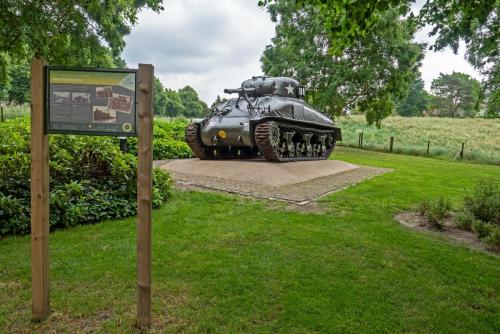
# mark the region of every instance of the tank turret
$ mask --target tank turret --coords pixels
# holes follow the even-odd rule
[[[243,82],[240,88],[223,90],[228,94],[238,94],[238,96],[214,106],[210,117],[192,122],[186,129],[186,141],[198,158],[203,159],[221,159],[262,157],[269,161],[283,161],[316,160],[327,159],[334,148],[336,141],[341,140],[341,129],[336,127],[334,121],[309,105],[304,101],[305,89],[298,81],[287,77],[275,77],[257,76]]]

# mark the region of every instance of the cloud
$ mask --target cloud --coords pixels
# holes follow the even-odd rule
[[[159,77],[167,87],[177,89],[189,85],[195,88],[209,105],[219,95],[223,95],[223,88],[238,87],[242,81],[254,75],[262,74],[259,59],[264,49],[274,34],[274,26],[266,12],[258,7],[256,0],[220,0],[215,2],[211,0],[171,0],[166,2],[165,11],[159,14],[147,10],[140,13],[138,23],[126,40],[127,45],[123,55],[129,66],[134,67],[138,63],[152,63],[155,67],[155,75]]]

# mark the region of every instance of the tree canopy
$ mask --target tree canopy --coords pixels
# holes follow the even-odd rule
[[[431,90],[435,97],[434,105],[441,109],[441,113],[451,117],[464,116],[473,116],[479,111],[480,95],[480,83],[466,74],[458,72],[454,72],[451,74],[445,74],[441,73],[438,78],[434,79],[431,86]]]
[[[396,113],[401,116],[422,116],[427,107],[429,97],[427,92],[424,87],[424,82],[421,77],[417,77],[412,83],[409,88],[408,95],[405,97],[400,99],[396,99]]]
[[[457,53],[461,39],[466,44],[466,59],[481,73],[486,77],[483,83],[483,91],[486,99],[488,114],[495,115],[499,113],[500,89],[500,30],[500,1],[496,0],[471,1],[465,0],[426,0],[417,16],[413,16],[409,11],[415,0],[390,0],[366,1],[332,0],[295,0],[294,2],[296,12],[313,5],[323,19],[323,26],[326,37],[330,42],[329,53],[336,55],[343,55],[344,50],[363,38],[368,34],[378,29],[377,22],[383,20],[385,12],[397,10],[401,15],[407,15],[408,19],[418,23],[420,27],[427,25],[432,26],[431,36],[436,36],[435,40],[429,47],[434,50],[441,50],[449,46]],[[260,5],[270,7],[277,4],[281,0],[259,0]]]
[[[321,10],[315,6],[303,4],[298,11],[293,0],[277,0],[267,7],[273,21],[277,23],[275,36],[272,40],[273,44],[267,46],[261,59],[263,71],[269,75],[284,75],[294,77],[308,86],[310,92],[308,98],[310,103],[330,113],[336,114],[357,108],[367,112],[367,122],[380,126],[380,121],[391,113],[393,109],[392,97],[405,95],[408,87],[415,78],[422,55],[422,45],[412,41],[415,26],[409,21],[400,19],[399,9],[385,12],[378,21],[373,24],[375,28],[345,47],[341,56],[330,53],[333,43],[328,37],[328,32],[325,28],[325,18]]]
[[[208,113],[208,108],[205,102],[200,99],[196,91],[192,87],[187,86],[177,91],[164,87],[160,80],[155,77],[154,82],[154,99],[153,104],[154,114],[158,116],[171,117],[183,116],[186,117],[200,117]]]
[[[136,24],[138,11],[146,7],[158,12],[163,9],[160,0],[119,0],[113,1],[91,0],[56,1],[41,0],[37,1],[19,0],[1,0],[0,5],[0,82],[6,83],[7,77],[7,68],[9,64],[17,64],[28,60],[33,56],[44,57],[50,64],[57,64],[87,66],[110,66],[124,64],[119,57],[125,45],[123,37],[129,33],[132,25]]]

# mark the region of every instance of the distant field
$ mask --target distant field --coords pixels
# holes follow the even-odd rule
[[[30,114],[29,113],[29,104],[24,104],[26,105],[18,106],[4,106],[3,109],[3,118],[6,119],[10,119]]]
[[[380,129],[366,124],[365,117],[360,115],[336,118],[342,129],[343,142],[339,145],[353,147],[358,147],[358,134],[363,131],[363,149],[382,151],[389,151],[390,136],[395,136],[393,151],[399,153],[418,155],[426,155],[428,139],[430,142],[430,156],[438,157],[452,160],[457,159],[462,143],[465,143],[464,160],[500,165],[500,119],[466,119],[427,117],[390,117],[384,120]]]

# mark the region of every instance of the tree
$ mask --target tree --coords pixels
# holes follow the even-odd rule
[[[153,103],[153,114],[155,115],[162,116],[166,116],[166,102],[165,89],[160,79],[155,76],[154,79]]]
[[[460,111],[465,116],[472,116],[476,114],[478,110],[480,89],[480,83],[466,74],[458,72],[454,72],[451,74],[446,74],[440,73],[439,77],[433,80],[431,87],[431,91],[437,98],[437,104],[441,109],[445,113],[452,117],[459,116]]]
[[[432,26],[431,36],[436,36],[435,42],[430,45],[430,49],[439,50],[450,47],[457,53],[461,39],[466,43],[466,58],[474,67],[484,75],[483,88],[487,101],[487,109],[495,114],[500,98],[500,54],[498,46],[500,42],[500,1],[493,0],[470,1],[466,0],[427,0],[416,18],[411,13],[408,18],[419,22],[421,26],[428,24]],[[407,14],[411,5],[415,0],[387,0],[365,1],[329,0],[297,0],[295,4],[296,11],[308,6],[314,6],[323,18],[326,35],[330,42],[329,50],[332,54],[341,55],[344,49],[348,47],[369,33],[377,30],[377,24],[383,17],[385,12],[398,9],[400,14]],[[263,6],[271,6],[279,0],[262,0],[258,3]]]
[[[36,1],[1,0],[0,5],[0,59],[0,74],[5,72],[5,68],[8,64],[7,58],[29,61],[32,56],[42,56],[50,63],[55,64],[90,66],[111,66],[119,61],[119,56],[125,44],[123,37],[130,32],[130,27],[136,23],[138,13],[144,6],[158,12],[163,9],[161,0],[113,1],[89,0],[57,1],[40,0]],[[0,77],[0,81],[6,82],[6,77]]]
[[[177,91],[173,90],[167,88],[165,92],[166,100],[166,116],[171,117],[181,116],[186,115],[186,107],[184,106],[179,94]]]
[[[179,90],[179,95],[183,105],[185,109],[184,115],[188,117],[198,117],[202,116],[208,112],[208,107],[205,102],[201,101],[198,96],[197,92],[190,86],[187,86]]]
[[[340,57],[329,52],[333,43],[329,39],[321,9],[305,4],[297,11],[293,0],[277,0],[267,7],[273,21],[277,22],[276,35],[272,40],[273,44],[266,47],[261,60],[264,73],[277,76],[292,76],[308,86],[309,92],[307,99],[313,105],[333,114],[338,114],[346,110],[352,110],[357,107],[368,112],[367,122],[379,125],[381,120],[392,112],[393,104],[391,99],[405,94],[417,71],[422,55],[422,45],[412,42],[412,38],[415,27],[409,22],[399,19],[399,10],[388,11],[374,24],[376,29],[355,41],[344,49]]]
[[[424,82],[420,76],[413,81],[411,85],[407,96],[403,98],[396,101],[396,111],[398,115],[403,116],[421,116],[426,109],[427,108],[428,94],[424,87]]]
[[[9,76],[11,79],[10,88],[8,91],[8,98],[9,102],[14,102],[20,104],[28,103],[30,98],[30,71],[29,64],[25,63],[10,66],[9,71]]]

